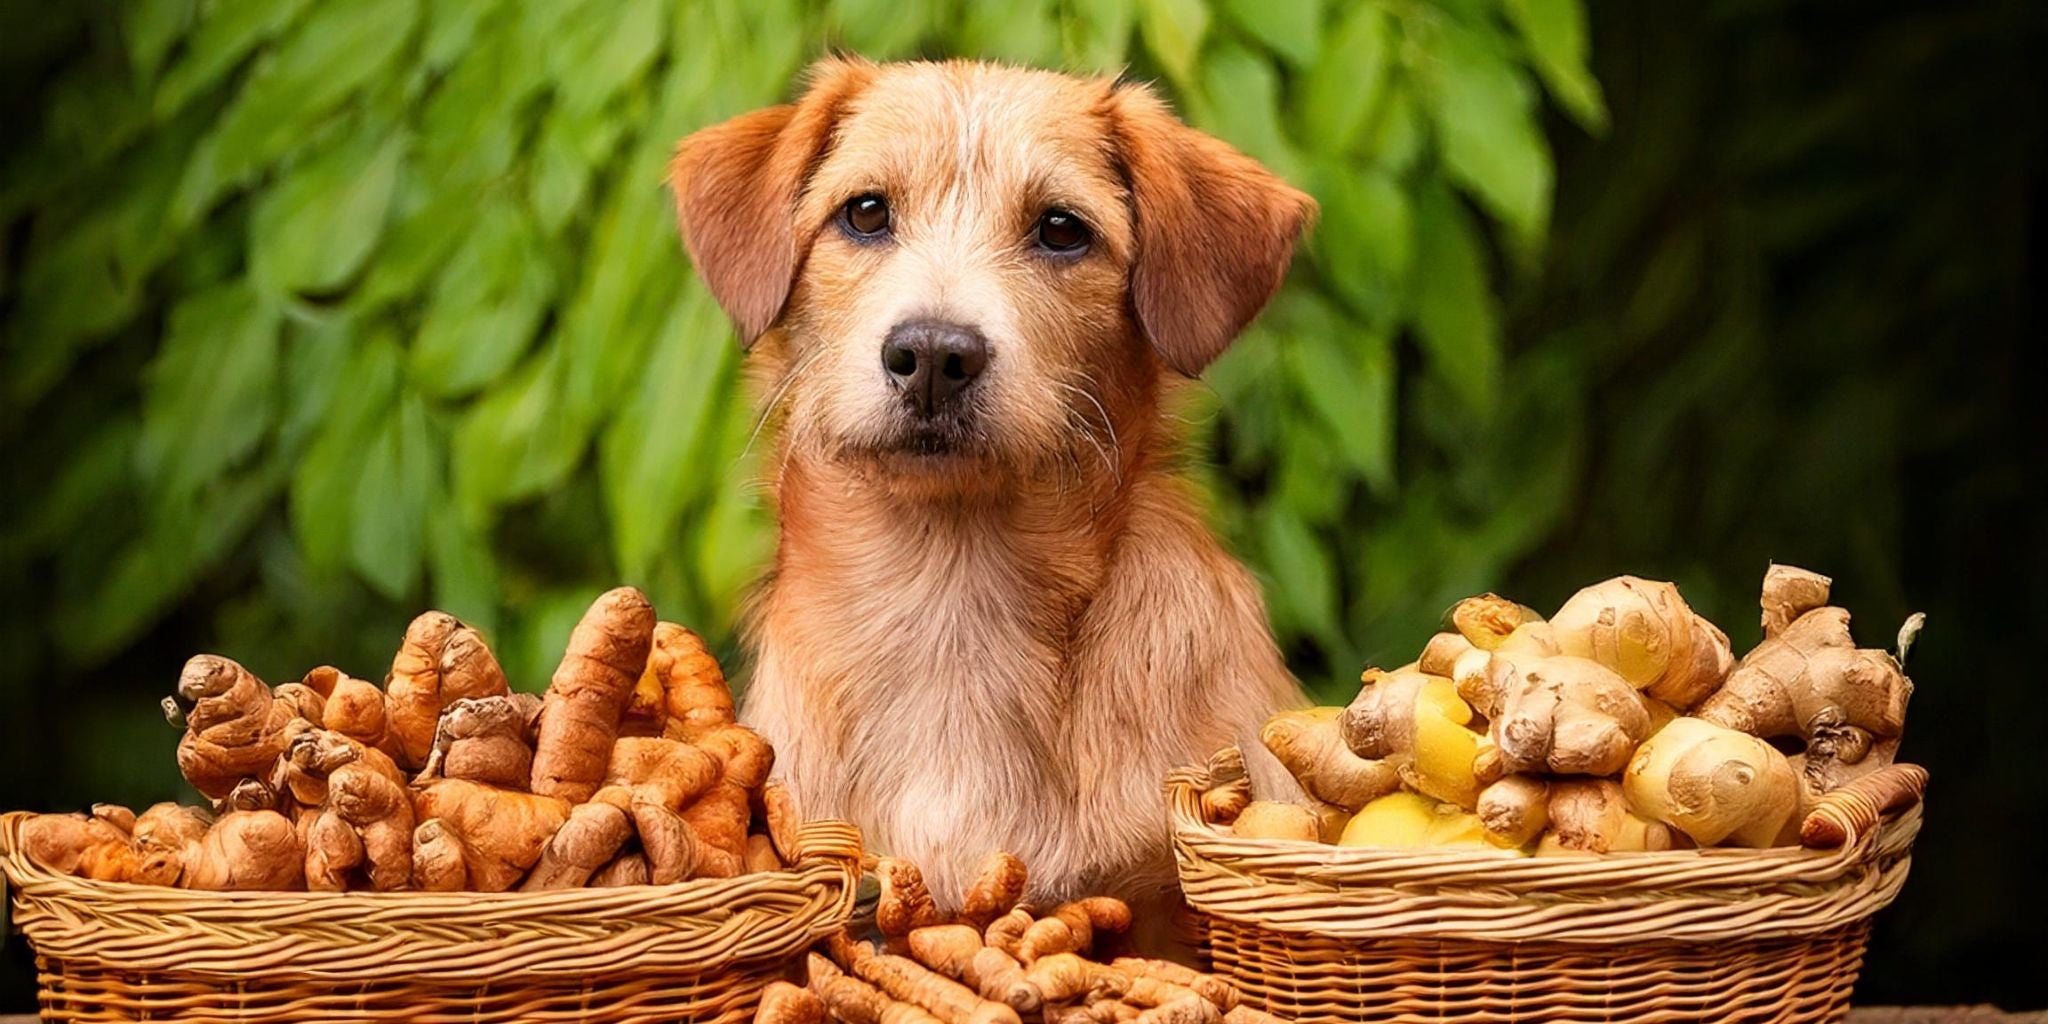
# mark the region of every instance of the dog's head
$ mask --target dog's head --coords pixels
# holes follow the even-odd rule
[[[670,171],[682,232],[697,269],[751,346],[757,342],[772,368],[774,401],[787,402],[788,441],[837,457],[871,461],[903,476],[934,476],[965,483],[1045,468],[1138,425],[1122,418],[1150,416],[1162,374],[1196,375],[1227,346],[1277,289],[1315,203],[1233,148],[1184,125],[1144,86],[966,62],[878,65],[834,58],[816,66],[800,101],[740,116],[684,139]]]

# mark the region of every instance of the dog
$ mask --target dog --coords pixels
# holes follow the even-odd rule
[[[1156,899],[1174,887],[1162,778],[1234,741],[1255,750],[1258,727],[1274,709],[1305,703],[1271,636],[1258,585],[1206,529],[1195,494],[1180,476],[1170,393],[1217,358],[1278,289],[1315,202],[1224,142],[1185,126],[1146,85],[963,61],[885,64],[831,57],[814,66],[800,99],[700,130],[681,142],[669,172],[685,246],[703,280],[737,326],[776,427],[768,484],[780,523],[774,564],[743,618],[751,670],[741,717],[775,744],[780,774],[805,814],[853,821],[872,847],[916,862],[942,907],[953,905],[988,850],[1009,849],[1032,869],[1031,899],[1041,905],[1096,891]]]

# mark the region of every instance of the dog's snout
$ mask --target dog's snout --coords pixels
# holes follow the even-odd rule
[[[910,403],[921,415],[931,416],[947,408],[985,370],[988,360],[988,346],[982,332],[972,327],[944,321],[919,319],[901,322],[889,332],[882,350],[882,361],[892,383],[903,390]]]

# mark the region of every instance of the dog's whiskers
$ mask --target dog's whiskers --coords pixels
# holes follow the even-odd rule
[[[824,348],[816,348],[799,360],[797,364],[782,380],[768,402],[764,406],[736,462],[743,462],[750,453],[755,442],[767,422],[798,377],[810,367],[824,352]]]
[[[1100,401],[1088,390],[1063,381],[1055,381],[1057,386],[1081,396],[1093,406],[1101,417],[1102,429],[1107,433],[1111,449],[1105,450],[1096,436],[1096,432],[1078,409],[1070,409],[1068,419],[1096,450],[1115,481],[1121,485],[1121,463],[1123,453],[1112,422]],[[1113,449],[1117,456],[1113,460],[1110,453]]]

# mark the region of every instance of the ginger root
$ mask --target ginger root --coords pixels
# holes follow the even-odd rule
[[[409,770],[421,768],[431,752],[443,710],[459,699],[504,696],[511,692],[504,673],[479,632],[449,614],[431,611],[416,617],[408,626],[386,681],[388,724],[398,760]]]
[[[1847,763],[1859,762],[1873,740],[1900,736],[1912,685],[1893,656],[1881,650],[1856,648],[1848,628],[1849,614],[1839,607],[1825,606],[1809,610],[1746,655],[1728,677],[1723,687],[1699,706],[1695,714],[1702,719],[1766,739],[1796,736],[1808,741],[1808,753],[1834,756]]]
[[[413,888],[423,891],[438,892],[459,891],[465,888],[467,880],[466,857],[459,838],[438,819],[428,818],[416,827],[413,837]]]
[[[1726,634],[1690,609],[1673,584],[1624,575],[1579,590],[1549,620],[1550,630],[1564,654],[1593,660],[1608,668],[1632,686],[1679,709],[1687,709],[1718,687],[1734,664]]]
[[[1527,622],[1540,621],[1540,617],[1533,610],[1494,594],[1490,593],[1458,601],[1445,615],[1446,623],[1474,647],[1489,651],[1494,650],[1518,627]]]
[[[1642,697],[1619,674],[1590,659],[1567,655],[1539,658],[1494,655],[1482,675],[1463,679],[1460,692],[1490,719],[1490,734],[1503,773],[1541,773],[1604,776],[1619,772],[1649,731],[1649,715]]]
[[[189,889],[216,891],[286,891],[304,888],[305,849],[293,821],[273,810],[231,810],[216,820],[198,845],[186,858],[180,884]]]
[[[55,872],[102,881],[132,882],[139,867],[139,859],[131,836],[104,816],[83,814],[38,814],[25,819],[21,827],[22,851],[33,861]]]
[[[1544,779],[1523,775],[1509,775],[1490,784],[1479,793],[1475,810],[1489,842],[1502,848],[1519,848],[1538,838],[1549,822],[1548,806],[1551,785]]]
[[[1362,675],[1363,689],[1337,719],[1342,739],[1359,758],[1390,760],[1407,786],[1465,809],[1472,807],[1482,782],[1475,769],[1482,738],[1466,726],[1473,720],[1473,710],[1458,694],[1450,679],[1409,671],[1386,672],[1368,668]]]
[[[1762,587],[1761,600],[1761,623],[1765,639],[1775,638],[1807,612],[1828,605],[1832,581],[1829,577],[1796,567],[1772,563],[1767,568]]]
[[[1399,791],[1373,801],[1353,816],[1339,839],[1339,845],[1354,847],[1403,848],[1454,846],[1492,847],[1477,815],[1418,793]]]
[[[1345,743],[1337,722],[1343,709],[1330,707],[1278,713],[1267,720],[1260,733],[1261,741],[1314,799],[1352,810],[1400,786],[1400,772],[1390,762],[1359,757]]]
[[[1730,843],[1751,848],[1777,845],[1787,834],[1799,805],[1799,781],[1785,756],[1759,738],[1696,717],[1679,717],[1642,744],[1629,764],[1622,783],[1628,807],[1641,816],[1670,825],[1702,847]],[[1554,796],[1551,816],[1558,812]]]
[[[172,886],[179,884],[187,860],[203,840],[212,823],[212,817],[205,809],[164,802],[152,806],[138,816],[131,831],[137,862],[132,880],[141,884]]]
[[[1231,827],[1232,834],[1242,838],[1318,842],[1321,836],[1321,824],[1315,813],[1306,807],[1275,801],[1252,801],[1237,817]]]
[[[1253,794],[1247,767],[1241,750],[1234,745],[1222,748],[1210,756],[1207,767],[1211,785],[1201,793],[1200,808],[1203,820],[1211,824],[1228,824],[1233,822],[1252,801]]]
[[[181,772],[194,787],[209,798],[221,799],[242,780],[267,776],[288,741],[287,725],[298,718],[294,701],[278,699],[263,682],[238,663],[215,655],[198,655],[187,662],[180,676],[175,699],[182,710],[186,731],[179,744],[177,757]]]
[[[1557,780],[1550,785],[1547,810],[1549,826],[1538,847],[1539,856],[1574,851],[1601,853],[1624,851],[1667,850],[1675,847],[1674,836],[1666,825],[1631,813],[1621,785],[1610,779],[1573,779]]]

